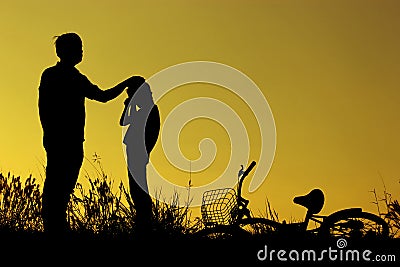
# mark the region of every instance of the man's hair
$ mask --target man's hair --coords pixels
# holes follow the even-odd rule
[[[75,33],[71,32],[69,32],[58,36],[54,36],[55,42],[54,42],[56,50],[56,53],[59,58],[65,58],[65,56],[67,56],[72,52],[82,48],[82,41],[79,35]]]

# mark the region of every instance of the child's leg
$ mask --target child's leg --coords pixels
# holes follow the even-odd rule
[[[144,230],[150,230],[152,222],[152,201],[151,197],[148,192],[146,177],[146,165],[139,167],[137,165],[136,168],[130,171],[128,170],[130,193],[133,202],[135,206],[136,214],[136,224],[139,231]]]

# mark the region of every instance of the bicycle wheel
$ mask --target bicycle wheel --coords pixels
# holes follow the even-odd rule
[[[360,238],[373,238],[375,239],[380,238],[385,238],[389,237],[389,227],[385,220],[378,216],[374,214],[368,212],[364,212],[356,209],[349,209],[331,215],[326,218],[323,223],[320,230],[320,234],[326,237]]]
[[[217,225],[213,227],[204,228],[195,234],[196,237],[211,239],[228,240],[240,240],[250,238],[264,237],[270,234],[275,232],[279,227],[280,223],[264,218],[259,217],[257,218],[247,218],[243,219],[236,223],[231,225]]]

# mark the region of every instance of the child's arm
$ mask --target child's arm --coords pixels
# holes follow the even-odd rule
[[[121,115],[120,120],[120,126],[124,126],[130,123],[129,120],[130,115],[128,114],[130,103],[131,98],[127,98],[124,102],[124,109]]]

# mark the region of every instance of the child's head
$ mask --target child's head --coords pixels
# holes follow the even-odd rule
[[[131,78],[129,82],[130,82],[127,89],[127,93],[129,97],[132,97],[142,84],[145,83],[145,79],[143,77],[139,76],[135,76]]]
[[[82,41],[78,34],[74,33],[65,33],[63,34],[54,38],[56,38],[55,43],[56,53],[58,57],[59,57],[61,61],[69,63],[73,65],[75,65],[81,62],[83,57],[83,48]]]

